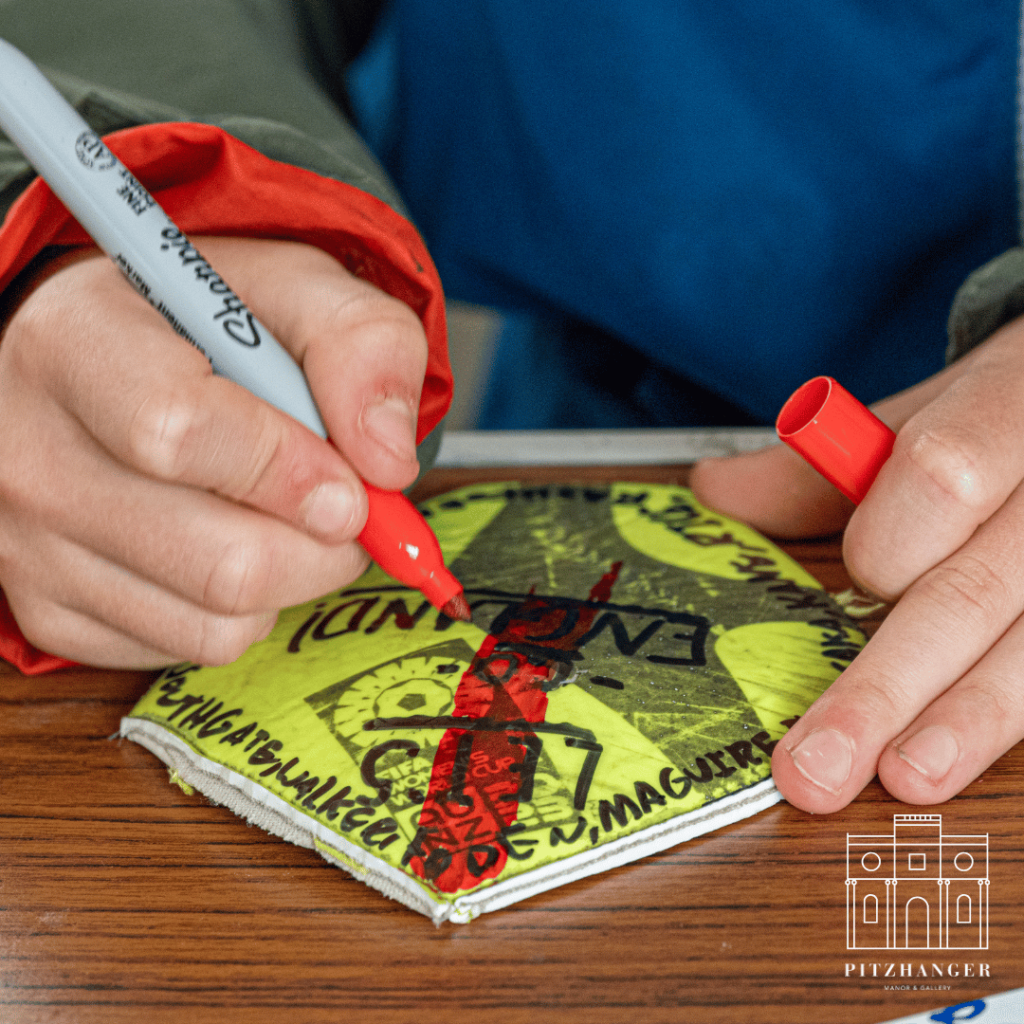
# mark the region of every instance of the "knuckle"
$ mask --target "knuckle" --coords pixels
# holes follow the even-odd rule
[[[237,538],[224,545],[214,558],[207,575],[202,595],[202,607],[224,615],[243,615],[259,610],[264,606],[273,572],[271,561],[259,543]]]
[[[419,318],[410,307],[403,302],[389,298],[388,313],[386,317],[382,317],[382,326],[394,349],[407,356],[413,354],[426,356],[427,344],[424,328]]]
[[[18,307],[6,322],[2,332],[5,343],[12,346],[15,340],[24,340],[27,344],[18,346],[19,354],[23,357],[38,351],[38,346],[45,343],[47,339],[52,338],[55,326],[66,326],[55,324],[52,309],[49,305],[30,299]]]
[[[261,505],[265,495],[287,495],[304,493],[310,486],[315,470],[297,430],[290,430],[273,416],[265,416],[263,424],[252,439],[250,454],[246,465],[238,467],[238,478],[232,482],[225,482],[220,489],[237,501],[256,506]]]
[[[28,602],[17,607],[15,617],[16,621],[25,639],[32,645],[40,650],[58,653],[62,652],[69,631],[65,628],[65,616],[59,607],[32,602]]]
[[[257,637],[256,630],[248,620],[233,620],[228,617],[207,615],[203,617],[198,632],[194,639],[194,647],[187,659],[201,665],[212,666],[231,664],[244,654]]]
[[[920,429],[909,434],[904,429],[897,441],[907,458],[953,502],[976,516],[991,505],[990,485],[976,451],[968,436],[957,432]]]
[[[3,510],[5,522],[5,534],[15,522],[25,522],[26,515],[37,525],[47,520],[47,509],[42,503],[43,486],[35,466],[25,459],[23,451],[11,451],[9,446],[3,444],[0,448],[0,506]]]
[[[328,303],[326,312],[331,322],[339,332],[363,327],[373,330],[375,339],[374,351],[387,363],[401,354],[406,357],[414,350],[426,352],[427,344],[421,320],[408,304],[364,282],[358,282],[362,287],[347,294],[335,293],[332,301]]]
[[[870,674],[858,674],[852,699],[856,701],[856,713],[865,722],[893,722],[904,721],[914,710],[914,698],[907,688],[905,681],[889,671],[887,666],[873,664]]]
[[[1000,572],[983,559],[964,551],[954,559],[941,564],[928,572],[917,584],[921,592],[942,608],[955,608],[960,618],[967,617],[981,625],[989,625],[994,618],[1003,618],[1015,600],[1007,581]]]
[[[249,648],[255,638],[255,632],[247,621],[233,621],[225,615],[202,615],[201,621],[176,656],[182,660],[208,666],[227,665],[237,661]]]
[[[1021,680],[1017,678],[1016,688],[1007,680],[1002,681],[1002,686],[982,685],[973,687],[969,693],[972,704],[972,713],[983,721],[1000,723],[1021,721],[1023,697],[1020,691]]]
[[[198,405],[179,393],[155,391],[146,396],[136,410],[129,425],[127,442],[130,456],[135,463],[152,475],[169,480],[177,480],[183,476],[190,461],[191,450],[203,435],[203,416]]]
[[[1024,674],[1004,665],[994,668],[983,663],[977,670],[959,684],[958,695],[971,707],[971,715],[974,720],[993,723],[1019,723],[1024,721]]]
[[[89,625],[83,615],[35,588],[32,583],[26,584],[25,579],[8,579],[5,572],[4,587],[12,615],[26,641],[38,649],[59,657],[82,660],[82,650],[88,650]],[[85,649],[79,645],[85,642]]]
[[[30,302],[19,308],[16,314],[4,325],[0,325],[0,338],[3,344],[4,376],[11,382],[17,382],[19,386],[44,390],[60,395],[63,400],[68,389],[71,376],[69,369],[75,357],[60,344],[61,340],[76,333],[73,324],[62,323],[46,308]]]

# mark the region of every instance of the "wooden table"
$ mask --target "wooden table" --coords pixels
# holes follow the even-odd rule
[[[152,677],[146,674],[80,669],[29,680],[0,667],[0,1019],[5,1024],[52,1021],[94,1024],[273,1022],[584,1022],[594,1024],[829,1022],[876,1022],[1024,986],[1024,743],[1007,754],[956,799],[934,810],[900,806],[874,782],[846,811],[815,819],[782,803],[748,820],[631,865],[554,890],[466,925],[435,926],[305,851],[248,827],[233,815],[169,784],[165,768],[142,747],[110,738]],[[849,952],[846,947],[846,835],[892,832],[894,815],[919,810],[942,814],[945,833],[989,835],[989,949]],[[687,469],[679,468],[432,472],[420,487],[422,497],[478,479],[647,479],[682,482]],[[848,586],[835,541],[786,546],[833,592]],[[872,977],[872,963],[920,966],[989,965],[990,977],[895,978]],[[913,990],[913,985],[950,985],[949,991]]]

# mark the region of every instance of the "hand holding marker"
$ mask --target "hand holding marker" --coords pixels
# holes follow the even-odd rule
[[[135,289],[157,309],[176,331],[202,351],[218,374],[229,378],[326,439],[327,432],[300,367],[191,244],[151,196],[25,55],[5,41],[0,39],[0,126],[98,245],[115,262]],[[417,589],[448,616],[468,621],[471,615],[460,584],[446,568],[434,533],[404,495],[364,483],[368,498],[368,520],[358,540],[380,567],[402,582]]]
[[[128,169],[124,167],[26,56],[0,39],[0,126],[136,289],[186,338],[209,358],[215,370],[290,415],[321,437],[328,436],[301,369],[189,242]],[[778,435],[853,501],[860,502],[892,448],[894,433],[830,377],[817,377],[802,386],[786,403],[777,420]],[[470,617],[460,584],[445,567],[434,533],[404,496],[365,484],[370,512],[359,542],[385,571],[418,590],[449,616],[466,620]]]

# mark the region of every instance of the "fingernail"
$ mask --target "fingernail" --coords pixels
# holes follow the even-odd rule
[[[360,506],[359,496],[353,486],[344,481],[330,481],[319,484],[308,494],[303,504],[302,512],[306,528],[311,532],[323,536],[334,537],[352,532],[353,521]]]
[[[951,770],[959,755],[959,747],[955,736],[946,726],[934,725],[926,727],[899,745],[897,749],[898,755],[912,767],[933,782],[938,782]]]
[[[808,781],[834,795],[838,795],[849,776],[853,762],[852,742],[845,734],[832,729],[822,729],[811,732],[789,751],[797,769]]]
[[[364,431],[398,458],[404,461],[416,461],[415,432],[415,415],[410,406],[402,399],[393,397],[384,399],[363,409],[362,424]]]

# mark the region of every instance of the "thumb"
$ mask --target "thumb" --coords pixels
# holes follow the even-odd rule
[[[691,471],[690,486],[699,501],[715,510],[747,523],[765,534],[782,538],[802,538],[831,535],[842,530],[855,506],[797,455],[785,446],[778,444],[755,452],[724,458],[707,459],[696,464]]]
[[[216,245],[227,245],[233,260],[230,279],[244,301],[252,293],[252,308],[302,366],[332,442],[361,478],[387,490],[407,488],[415,479],[419,470],[416,447],[418,410],[428,359],[428,344],[421,321],[409,305],[355,276],[328,254],[312,246],[299,243],[229,239],[202,241],[216,255]]]

